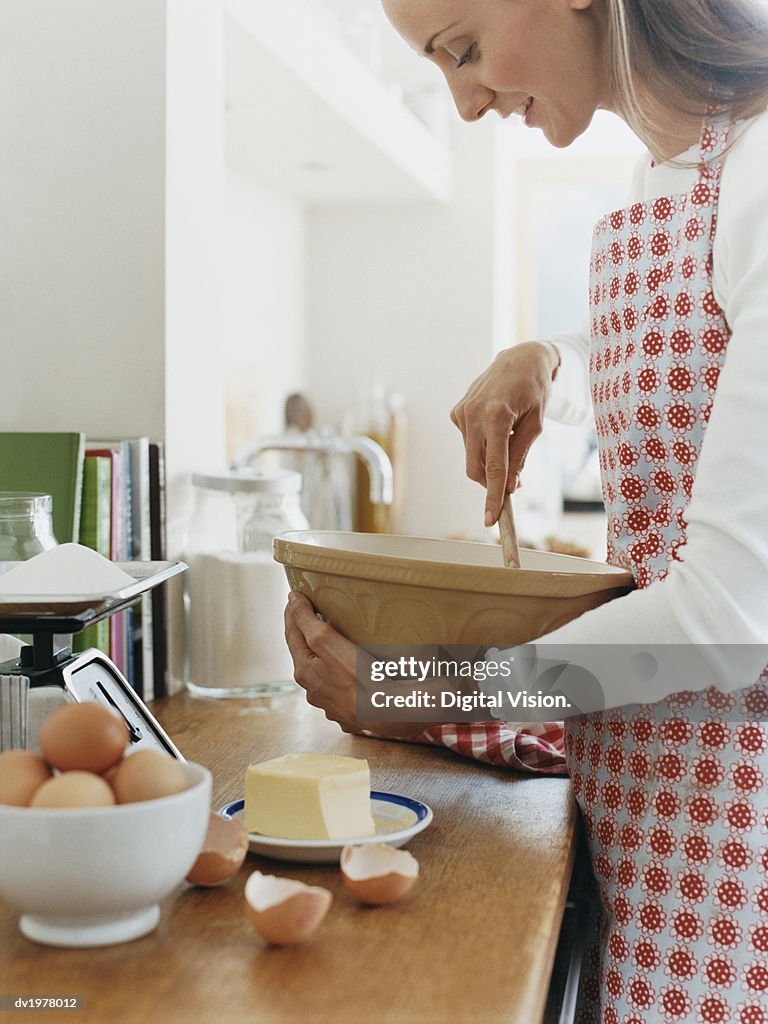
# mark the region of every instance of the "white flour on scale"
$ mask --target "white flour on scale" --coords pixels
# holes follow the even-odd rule
[[[52,595],[74,597],[90,595],[107,595],[137,583],[135,579],[112,562],[90,548],[74,543],[66,543],[42,552],[27,561],[21,562],[0,576],[0,599],[6,595],[21,596],[34,595],[45,596]]]

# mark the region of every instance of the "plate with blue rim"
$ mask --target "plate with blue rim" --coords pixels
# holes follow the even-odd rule
[[[293,839],[250,833],[248,837],[251,852],[278,860],[311,863],[337,863],[345,845],[367,845],[375,843],[385,843],[394,847],[402,847],[413,837],[428,827],[434,817],[431,808],[422,802],[406,796],[374,790],[371,794],[371,810],[376,830],[375,835],[340,839]],[[244,799],[239,799],[222,806],[218,812],[222,817],[243,820],[244,808]]]

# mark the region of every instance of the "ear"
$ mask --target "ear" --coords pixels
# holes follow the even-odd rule
[[[592,6],[593,0],[568,0],[569,6],[574,10],[583,10],[587,9]]]

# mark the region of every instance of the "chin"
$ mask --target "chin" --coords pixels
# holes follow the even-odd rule
[[[573,126],[558,126],[548,125],[543,128],[543,133],[548,143],[555,148],[561,149],[569,147],[572,143],[584,133],[589,126],[589,122],[586,124],[577,128]]]
[[[571,145],[575,137],[563,140],[561,136],[553,136],[545,130],[544,135],[548,143],[554,148],[563,149]]]

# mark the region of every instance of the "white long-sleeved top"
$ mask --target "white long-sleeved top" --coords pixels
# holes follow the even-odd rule
[[[606,672],[606,653],[596,654],[601,645],[696,645],[703,667],[702,684],[730,690],[752,683],[760,672],[760,649],[755,648],[755,676],[743,670],[734,673],[727,651],[713,645],[768,645],[768,334],[768,112],[733,126],[739,137],[725,157],[713,251],[713,290],[732,332],[695,475],[695,483],[687,514],[687,542],[681,553],[682,561],[672,563],[666,578],[588,613],[538,640],[535,645],[546,652],[549,645],[593,645],[608,707],[657,700],[682,687],[664,671],[642,685],[633,680],[617,647],[614,671]],[[562,422],[578,423],[590,399],[587,375],[589,339],[582,331],[553,337],[562,354],[562,363],[546,414]],[[648,154],[638,164],[631,187],[630,203],[688,191],[696,181],[696,168],[664,164],[653,166]],[[677,158],[695,164],[698,146]],[[583,665],[591,666],[589,650],[584,647]]]

